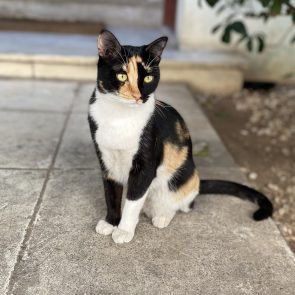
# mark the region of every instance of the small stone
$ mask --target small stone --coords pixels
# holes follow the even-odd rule
[[[248,168],[244,167],[240,167],[240,170],[244,173],[248,173],[249,169],[248,171]]]
[[[29,256],[27,250],[26,250],[23,255],[22,260],[25,261],[29,259]]]
[[[249,175],[249,179],[254,180],[256,180],[258,176],[257,173],[253,172],[252,171]]]
[[[275,191],[279,191],[279,187],[276,185],[272,183],[269,183],[268,186],[271,190]]]
[[[290,150],[289,149],[285,147],[286,148],[282,148],[282,153],[283,155],[288,157],[289,155],[290,157]]]
[[[241,135],[246,136],[248,136],[249,132],[247,130],[243,129],[240,131]]]
[[[288,140],[288,137],[284,134],[282,134],[279,139],[281,139],[279,140],[284,142]]]

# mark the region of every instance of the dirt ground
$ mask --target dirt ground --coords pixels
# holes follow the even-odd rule
[[[244,89],[240,94],[230,97],[210,97],[198,96],[201,104],[209,119],[238,164],[240,165],[242,170],[247,176],[251,185],[265,194],[271,199],[275,207],[274,220],[278,225],[292,249],[295,253],[295,86],[277,86],[268,90],[262,90]]]

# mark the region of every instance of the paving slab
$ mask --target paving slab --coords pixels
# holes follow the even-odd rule
[[[95,87],[95,82],[91,82],[93,83],[86,83],[82,85],[81,86],[77,94],[77,98],[75,100],[73,107],[73,112],[76,113],[80,113],[87,114],[88,110],[88,106],[89,100]]]
[[[204,196],[198,198],[196,210],[188,214],[178,214],[169,227],[162,230],[154,228],[148,219],[142,216],[134,240],[129,244],[117,245],[108,237],[97,235],[94,230],[97,220],[105,215],[105,209],[99,170],[72,171],[55,171],[50,179],[39,214],[40,218],[36,224],[25,261],[20,261],[15,273],[15,279],[11,293],[15,295],[40,294],[250,294],[294,294],[295,283],[294,279],[295,267],[294,258],[290,252],[286,251],[286,246],[279,232],[270,220],[256,223],[249,218],[255,205],[230,197],[217,197]],[[224,178],[230,177],[225,170]]]
[[[0,111],[0,130],[1,138],[6,140],[0,140],[0,168],[48,168],[51,162],[53,154],[56,148],[58,141],[65,119],[65,114],[59,113],[40,113],[32,112]]]
[[[43,111],[50,112],[48,111],[67,112],[73,99],[76,83],[66,82],[39,81],[33,80],[0,80],[0,110],[22,110]]]
[[[55,164],[55,168],[61,168],[65,169],[76,168],[98,168],[99,164],[91,137],[87,117],[87,112],[83,114],[72,114],[70,118],[68,123],[68,127],[63,138],[61,146]]]
[[[45,178],[45,171],[22,171],[0,170],[0,258],[0,294],[5,294],[4,290],[8,284],[10,275],[16,262],[18,253],[28,225]]]

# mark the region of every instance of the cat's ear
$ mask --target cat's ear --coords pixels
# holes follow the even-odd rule
[[[145,50],[154,58],[154,62],[160,62],[162,53],[167,43],[168,39],[169,38],[165,36],[157,39],[148,45],[147,46]]]
[[[110,31],[106,30],[102,30],[99,35],[98,38],[98,49],[99,55],[103,58],[112,59],[116,57],[120,54],[121,49],[121,45],[117,39]]]

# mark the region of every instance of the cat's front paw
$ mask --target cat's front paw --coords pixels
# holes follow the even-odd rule
[[[96,228],[96,232],[102,235],[109,235],[113,233],[115,227],[109,223],[104,220],[101,220],[97,223]]]
[[[127,243],[131,241],[134,235],[134,232],[130,232],[117,228],[115,228],[112,234],[112,237],[115,243]]]

